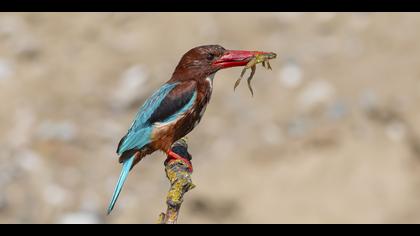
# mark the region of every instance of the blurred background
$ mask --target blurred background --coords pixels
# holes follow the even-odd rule
[[[420,79],[420,15],[416,13],[116,13],[0,13],[0,223],[155,223],[160,212],[166,210],[165,199],[169,184],[164,173],[164,154],[157,153],[143,160],[131,174],[111,216],[106,216],[106,209],[120,171],[115,150],[120,139],[127,131],[138,109],[149,95],[169,78],[182,55],[191,48],[207,44],[219,44],[228,49],[276,51],[278,58],[271,61],[272,71],[266,70],[259,64],[253,82],[255,95],[252,99],[245,82],[233,93],[233,86],[243,68],[235,68],[217,72],[212,100],[201,123],[189,136],[190,151],[193,156],[195,190],[187,193],[178,223],[420,223]]]

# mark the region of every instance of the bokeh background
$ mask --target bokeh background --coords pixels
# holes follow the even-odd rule
[[[142,161],[131,174],[112,215],[106,217],[106,209],[120,171],[115,152],[119,140],[126,133],[138,108],[149,95],[170,77],[181,56],[192,47],[208,44],[219,44],[229,49],[276,51],[279,57],[271,62],[272,72],[259,67],[253,81],[255,93],[254,99],[243,82],[234,94],[233,86],[241,71],[239,67],[217,72],[212,100],[200,125],[189,136],[190,150],[193,156],[195,189],[187,194],[178,223],[420,223],[420,42],[420,14],[414,13],[99,13],[0,13],[0,223],[155,223],[160,212],[166,209],[165,198],[169,185],[164,173],[162,153],[157,153]]]

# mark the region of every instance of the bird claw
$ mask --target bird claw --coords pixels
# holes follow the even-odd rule
[[[167,161],[174,161],[179,160],[185,164],[186,164],[188,168],[191,173],[193,172],[193,168],[190,160],[179,155],[171,150],[167,151],[167,157],[168,157]]]

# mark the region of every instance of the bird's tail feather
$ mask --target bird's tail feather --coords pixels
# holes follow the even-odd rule
[[[109,215],[113,209],[116,202],[118,198],[123,186],[126,179],[127,178],[133,163],[134,159],[135,159],[135,155],[134,154],[131,158],[127,159],[123,162],[123,165],[121,173],[118,181],[113,194],[112,199],[109,205],[107,214]]]

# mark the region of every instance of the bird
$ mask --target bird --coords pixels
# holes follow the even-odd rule
[[[124,183],[133,167],[138,163],[146,156],[156,151],[163,151],[169,157],[175,159],[181,159],[186,160],[192,172],[192,167],[189,161],[171,150],[171,146],[178,140],[184,137],[192,131],[200,122],[204,114],[211,97],[213,89],[213,82],[216,72],[223,69],[240,66],[244,66],[253,58],[257,55],[264,53],[259,51],[228,50],[219,45],[203,45],[191,49],[182,56],[170,79],[159,88],[146,100],[137,113],[127,133],[120,141],[118,145],[117,152],[119,156],[119,162],[122,163],[122,170],[114,191],[107,211],[109,215],[113,209],[123,187]]]

